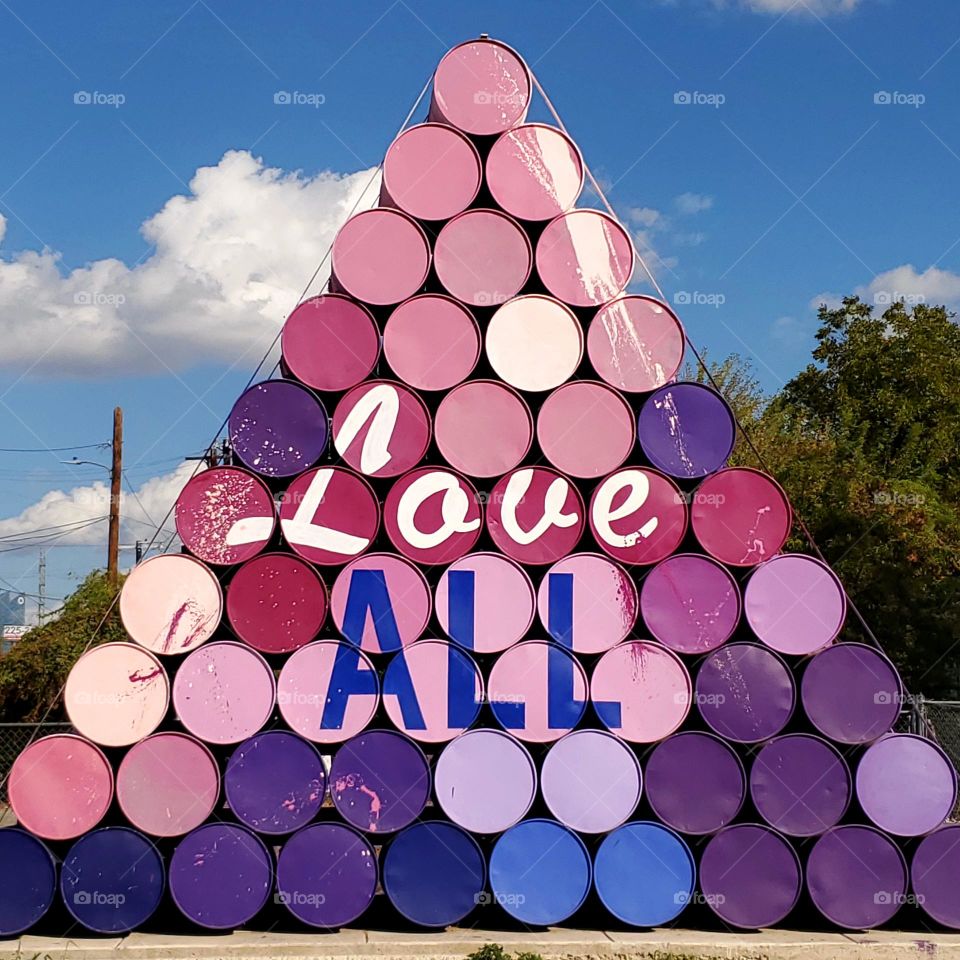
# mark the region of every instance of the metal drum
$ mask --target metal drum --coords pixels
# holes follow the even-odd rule
[[[923,838],[914,853],[911,865],[912,888],[918,903],[925,913],[937,922],[955,930],[960,929],[960,889],[956,881],[960,871],[960,825],[948,825]]]
[[[4,940],[15,938],[38,923],[54,903],[57,889],[57,866],[53,856],[42,842],[24,830],[8,827],[0,831],[0,883],[5,894],[0,902],[0,935]]]

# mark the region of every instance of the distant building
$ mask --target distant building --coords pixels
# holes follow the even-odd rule
[[[26,598],[24,594],[11,591],[0,591],[0,626],[2,630],[0,637],[0,655],[7,653],[26,631]]]

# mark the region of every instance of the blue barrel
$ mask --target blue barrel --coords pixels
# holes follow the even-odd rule
[[[46,914],[56,897],[56,863],[51,853],[41,841],[25,831],[14,828],[0,829],[0,888],[3,892],[0,902],[0,939],[12,938],[28,930]]]

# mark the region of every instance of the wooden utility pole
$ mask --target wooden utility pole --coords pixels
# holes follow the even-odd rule
[[[107,569],[110,586],[115,589],[118,584],[118,570],[122,465],[122,408],[116,407],[114,411],[111,474],[111,489],[109,515],[108,544],[108,558]]]

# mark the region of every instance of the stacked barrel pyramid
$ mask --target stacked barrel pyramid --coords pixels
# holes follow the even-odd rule
[[[771,476],[727,465],[737,428],[726,402],[706,385],[676,381],[685,349],[682,325],[666,303],[626,292],[635,265],[631,237],[611,215],[576,206],[585,176],[579,148],[557,127],[525,122],[533,84],[523,60],[504,44],[483,38],[448,51],[435,74],[429,121],[406,129],[386,152],[380,205],[351,217],[334,241],[329,292],[300,304],[282,330],[282,375],[246,390],[228,420],[234,462],[196,474],[178,498],[175,523],[185,551],[146,559],[126,579],[119,611],[131,641],[91,647],[69,672],[64,701],[76,734],[45,737],[26,747],[9,776],[9,799],[20,826],[0,831],[0,938],[33,928],[57,900],[82,928],[115,935],[180,912],[198,926],[223,930],[285,918],[328,930],[397,913],[420,927],[502,922],[502,911],[526,925],[622,923],[639,927],[699,921],[713,911],[727,925],[751,929],[817,917],[853,930],[888,923],[907,902],[948,927],[960,927],[960,826],[943,825],[956,803],[956,777],[948,757],[930,740],[892,732],[904,695],[894,666],[878,649],[843,640],[846,596],[834,574],[817,559],[782,551],[792,526],[789,499]]]

